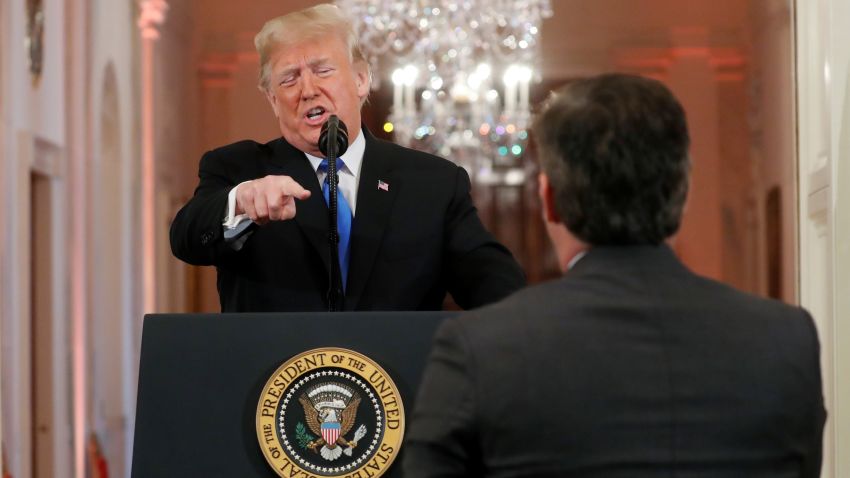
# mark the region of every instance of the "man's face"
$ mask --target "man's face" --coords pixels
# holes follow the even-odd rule
[[[270,62],[271,68],[267,97],[276,115],[284,139],[298,149],[315,156],[323,157],[317,145],[322,124],[334,113],[347,125],[351,141],[359,134],[361,121],[360,110],[361,99],[368,95],[369,85],[366,64],[352,65],[349,59],[347,47],[341,39],[333,35],[318,41],[306,41],[289,48],[282,48],[273,55]]]

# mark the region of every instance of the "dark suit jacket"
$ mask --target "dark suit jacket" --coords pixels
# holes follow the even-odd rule
[[[485,230],[470,199],[470,182],[465,170],[444,159],[376,139],[364,128],[366,147],[361,169],[356,212],[352,227],[350,263],[344,310],[440,310],[447,290],[461,307],[470,308],[495,301],[526,285],[523,272],[510,253]],[[171,226],[171,247],[175,256],[193,265],[216,265],[222,311],[327,311],[326,294],[329,282],[328,213],[316,175],[305,155],[280,138],[265,144],[245,140],[204,154],[200,164],[200,182],[192,199],[178,212]],[[256,229],[239,252],[223,241],[223,222],[229,190],[240,182],[270,175],[288,175],[312,193],[309,199],[297,202],[295,219],[271,223]],[[389,185],[386,191],[377,188],[379,179]]]
[[[419,394],[404,450],[406,478],[465,476],[516,477],[819,477],[824,411],[822,398],[818,341],[814,324],[805,310],[752,296],[690,273],[666,246],[593,248],[561,279],[525,290],[497,304],[446,322],[439,330]]]

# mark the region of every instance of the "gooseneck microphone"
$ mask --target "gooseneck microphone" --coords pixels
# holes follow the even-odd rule
[[[329,287],[327,295],[328,299],[328,311],[342,311],[344,298],[339,258],[339,235],[337,223],[338,211],[338,185],[337,158],[345,153],[348,147],[348,133],[345,124],[335,115],[331,115],[327,121],[322,125],[318,145],[327,160],[327,177],[329,188],[329,198],[328,202],[329,216],[329,236],[330,264]]]
[[[330,163],[332,152],[334,161],[345,153],[348,147],[348,133],[346,125],[335,115],[331,115],[327,121],[322,126],[319,139],[319,150],[323,153]],[[332,146],[337,146],[333,152],[330,150]]]

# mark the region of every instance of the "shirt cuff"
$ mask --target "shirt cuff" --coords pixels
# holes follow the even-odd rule
[[[249,217],[245,214],[235,215],[236,205],[236,195],[238,187],[250,181],[251,180],[243,182],[231,189],[228,195],[228,201],[226,214],[223,222],[223,226],[228,229],[234,229],[240,222]]]

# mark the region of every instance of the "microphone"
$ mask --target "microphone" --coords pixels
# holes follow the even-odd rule
[[[328,204],[330,268],[329,272],[328,307],[331,312],[343,310],[344,293],[343,291],[338,249],[339,239],[339,234],[337,222],[338,214],[338,194],[337,159],[344,154],[348,147],[348,133],[345,124],[335,115],[331,115],[327,121],[322,125],[318,145],[320,150],[327,160],[327,175],[329,189]]]
[[[318,145],[320,150],[325,157],[329,157],[329,152],[334,154],[335,159],[341,156],[346,152],[348,146],[348,133],[346,125],[335,115],[331,115],[329,119],[322,125]],[[329,151],[334,146],[336,147],[335,151]]]

